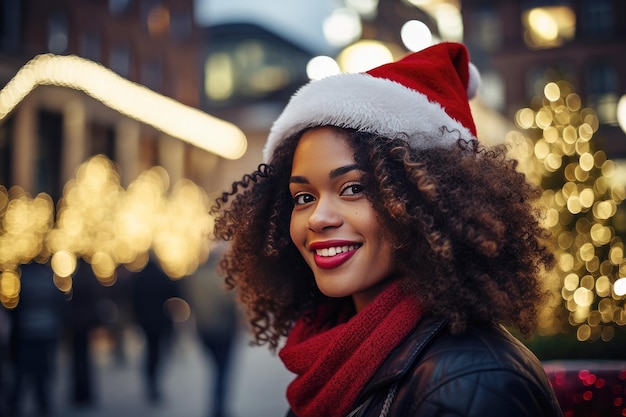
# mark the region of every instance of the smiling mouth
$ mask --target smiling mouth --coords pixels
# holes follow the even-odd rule
[[[347,245],[325,248],[321,249],[317,249],[314,251],[317,256],[324,257],[332,257],[342,253],[352,252],[360,246],[352,244],[351,245]]]
[[[313,254],[314,261],[317,266],[322,269],[331,269],[339,267],[349,260],[357,251],[362,246],[359,244],[349,244],[347,245],[340,245],[314,249]]]

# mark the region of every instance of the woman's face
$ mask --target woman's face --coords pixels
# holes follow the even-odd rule
[[[352,150],[342,132],[327,126],[306,131],[299,141],[294,156],[289,187],[294,203],[290,226],[290,237],[313,272],[317,285],[322,293],[330,297],[353,297],[358,312],[389,284],[387,279],[394,270],[392,244],[385,236],[374,210],[363,192],[362,179],[363,173],[356,165]]]

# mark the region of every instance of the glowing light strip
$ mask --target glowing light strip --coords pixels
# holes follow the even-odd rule
[[[239,159],[246,151],[247,141],[243,132],[233,124],[209,115],[199,110],[157,93],[145,87],[125,79],[99,64],[76,56],[59,56],[51,54],[43,54],[35,57],[23,67],[18,72],[0,92],[0,121],[6,117],[28,93],[39,85],[52,85],[66,87],[82,91],[111,108],[127,116],[149,125],[171,136],[228,159]]]

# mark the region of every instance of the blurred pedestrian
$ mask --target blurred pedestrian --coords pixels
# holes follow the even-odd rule
[[[162,400],[162,394],[160,379],[164,358],[170,346],[173,335],[173,321],[165,306],[165,302],[170,298],[179,296],[179,292],[176,284],[161,268],[155,256],[150,256],[148,263],[141,271],[135,273],[133,277],[133,309],[136,322],[142,330],[145,338],[145,346],[143,372],[147,399],[151,402],[156,403]]]
[[[53,273],[49,264],[33,262],[19,266],[21,273],[21,287],[19,303],[11,312],[11,354],[13,366],[13,383],[9,404],[9,410],[12,417],[21,415],[25,399],[30,387],[34,390],[36,413],[40,416],[50,416],[53,410],[52,397],[53,386],[52,382],[56,359],[57,345],[60,337],[61,323],[61,312],[64,300],[64,294],[56,288],[53,281]]]
[[[92,361],[91,334],[101,323],[97,310],[98,303],[102,287],[93,271],[91,265],[84,260],[80,259],[73,277],[72,291],[70,300],[65,310],[65,317],[66,333],[69,339],[71,368],[71,400],[74,406],[85,407],[93,405],[96,399],[94,368]]]
[[[238,289],[256,342],[278,350],[282,362],[296,376],[288,388],[289,416],[308,417],[382,416],[553,417],[562,415],[541,363],[504,325],[530,337],[547,291],[542,282],[543,270],[554,265],[547,232],[537,216],[536,201],[542,192],[519,173],[503,147],[487,149],[479,143],[469,101],[478,90],[479,75],[462,44],[444,42],[411,54],[398,61],[358,74],[342,74],[310,82],[297,92],[274,123],[264,149],[264,163],[218,198],[215,210],[215,236],[231,242],[225,257],[226,282]]]
[[[224,249],[224,244],[217,244],[212,249],[208,260],[192,275],[183,280],[184,295],[191,308],[199,339],[205,352],[212,362],[214,371],[213,388],[208,399],[212,405],[209,410],[208,417],[227,417],[229,376],[231,371],[233,352],[233,347],[240,325],[237,306],[232,293],[225,290],[222,280],[217,272],[218,264]]]
[[[7,416],[7,382],[10,377],[9,346],[10,334],[10,320],[8,311],[4,308],[0,306],[0,417],[4,417]]]

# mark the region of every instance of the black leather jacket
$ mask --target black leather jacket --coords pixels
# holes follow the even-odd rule
[[[443,319],[426,318],[410,336],[394,351],[368,383],[361,394],[361,403],[371,400],[357,415],[361,417],[379,416],[390,387],[397,382],[397,390],[387,416],[400,417],[460,416],[473,417],[545,417],[562,416],[561,411],[541,364],[531,352],[503,328],[492,326],[480,328],[471,328],[462,335],[451,335]]]
[[[382,415],[389,417],[459,417],[552,417],[563,416],[541,364],[531,352],[503,328],[494,326],[471,328],[464,334],[454,335],[450,333],[444,320],[430,317],[423,320],[412,334],[391,354],[364,388],[351,417],[378,417]],[[381,414],[384,402],[395,383],[396,389],[387,414]],[[287,416],[295,416],[291,411]]]

